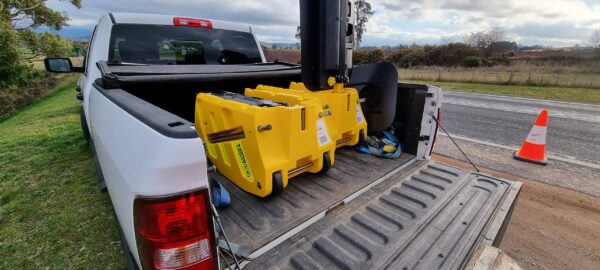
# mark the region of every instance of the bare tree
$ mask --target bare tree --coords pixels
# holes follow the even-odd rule
[[[591,36],[588,42],[591,47],[598,49],[600,49],[600,28],[598,28],[593,31]]]
[[[355,29],[355,45],[354,43],[355,49],[359,47],[362,40],[363,35],[366,30],[366,24],[371,16],[374,14],[370,3],[365,0],[356,0],[355,3],[356,15],[354,27]]]
[[[451,37],[446,36],[441,36],[440,39],[440,45],[447,45],[453,42]]]
[[[504,38],[504,31],[500,28],[494,28],[488,31],[475,32],[467,33],[463,38],[463,42],[468,45],[479,50],[481,54],[487,57],[491,56],[495,49],[495,44],[500,41]]]
[[[299,42],[301,39],[301,27],[299,26],[298,25],[296,31],[295,36],[295,40],[296,38]]]

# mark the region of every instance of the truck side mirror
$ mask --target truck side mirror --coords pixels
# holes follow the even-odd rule
[[[44,61],[45,68],[48,72],[59,73],[60,73],[83,72],[84,68],[82,67],[73,67],[71,60],[68,58],[45,58]]]

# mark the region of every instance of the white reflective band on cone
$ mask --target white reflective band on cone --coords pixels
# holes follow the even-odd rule
[[[538,126],[534,125],[529,134],[526,140],[528,142],[534,144],[545,144],[546,142],[546,137],[547,127],[543,126]]]

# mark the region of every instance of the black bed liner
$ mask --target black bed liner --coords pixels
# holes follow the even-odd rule
[[[249,252],[253,252],[318,214],[334,206],[343,199],[397,168],[414,160],[414,156],[407,154],[402,154],[400,158],[393,160],[379,158],[366,154],[359,153],[352,148],[337,149],[334,166],[325,174],[303,174],[292,179],[282,193],[275,197],[262,199],[243,191],[217,173],[216,179],[227,188],[231,196],[231,205],[227,208],[219,211],[226,232],[230,241],[238,245]]]
[[[410,176],[406,176],[408,169],[401,172],[369,190],[348,204],[330,213],[325,217],[249,263],[247,269],[461,269],[477,247],[484,245],[498,245],[509,218],[521,184],[473,173],[430,161]]]

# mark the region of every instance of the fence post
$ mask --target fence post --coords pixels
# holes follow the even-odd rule
[[[510,72],[509,78],[507,84],[512,84],[512,83],[514,76],[514,72],[515,74],[514,70]]]
[[[576,72],[572,82],[571,87],[575,86],[575,83],[578,75]]]
[[[559,78],[560,78],[560,74],[557,74],[557,79],[556,77],[555,85],[558,86]]]
[[[589,87],[592,88],[594,80],[595,80],[597,75],[595,74],[593,74],[590,82]]]
[[[438,76],[437,81],[441,81],[442,79],[442,71],[440,70],[438,70]]]
[[[526,84],[529,84],[527,85],[531,84],[531,71],[529,71],[528,76],[528,78]]]

